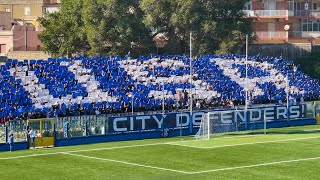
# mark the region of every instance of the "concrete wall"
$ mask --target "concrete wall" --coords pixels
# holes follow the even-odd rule
[[[11,59],[15,59],[22,60],[20,61],[27,59],[27,60],[31,60],[48,59],[50,56],[49,55],[41,51],[26,51],[28,52],[22,51],[11,51],[9,52],[8,53],[8,58]]]
[[[42,32],[40,31],[39,31],[33,26],[27,26],[27,33],[25,30],[26,27],[22,26],[14,26],[12,30],[13,30],[14,37],[13,42],[13,51],[40,51],[41,43],[41,42],[38,38],[38,34]],[[27,34],[26,38],[25,35],[25,34]]]
[[[16,19],[38,19],[36,18],[43,15],[42,6],[42,4],[0,4],[0,11],[5,11],[6,7],[8,9],[10,9],[11,13],[11,18]],[[25,8],[28,7],[30,8],[30,15],[25,15]]]
[[[2,55],[6,54],[9,50],[13,48],[13,32],[11,31],[0,31],[0,41],[1,51],[1,55]],[[2,52],[3,51],[5,52]]]
[[[5,28],[5,30],[10,30],[11,28],[11,14],[8,12],[0,12],[0,26],[2,26],[6,27]],[[1,27],[0,27],[0,31],[1,31]]]
[[[312,47],[311,43],[299,43],[294,44],[253,44],[249,45],[249,54],[252,55],[261,54],[264,56],[282,56],[285,58],[290,59],[294,59],[300,57],[309,53],[312,51]]]

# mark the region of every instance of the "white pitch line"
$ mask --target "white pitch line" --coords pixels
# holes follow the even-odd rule
[[[172,145],[179,146],[187,147],[201,149],[213,149],[218,148],[231,147],[247,145],[261,144],[268,143],[275,143],[282,142],[295,141],[299,140],[314,139],[320,138],[320,136],[316,136],[314,137],[299,138],[291,139],[280,140],[268,141],[257,142],[247,143],[238,144],[224,145],[220,146],[204,147],[198,146],[186,145],[175,143],[168,143],[168,145]]]
[[[148,146],[163,145],[167,145],[180,146],[192,148],[203,149],[211,149],[227,147],[239,146],[246,145],[259,144],[268,143],[272,143],[289,141],[302,140],[307,139],[311,139],[320,138],[320,136],[318,136],[314,137],[300,138],[283,140],[273,141],[267,141],[261,142],[247,143],[239,144],[227,145],[219,146],[207,147],[189,146],[191,145],[176,144],[179,142],[185,142],[200,141],[198,140],[178,141],[169,142],[163,143],[156,143],[146,144],[136,145],[124,146],[108,147],[104,148],[88,149],[79,150],[69,151],[60,152],[46,153],[42,153],[29,155],[21,156],[17,156],[2,158],[0,158],[0,160],[6,160],[24,158],[33,157],[49,155],[53,155],[67,153],[90,152],[93,151],[112,150],[115,149],[129,148],[142,147]]]
[[[173,143],[182,142],[180,141],[172,141],[174,142],[156,143],[147,144],[135,145],[124,146],[108,147],[103,148],[87,149],[80,150],[68,151],[60,152],[46,153],[42,153],[29,155],[21,156],[17,156],[2,158],[0,158],[0,160],[6,160],[15,159],[24,158],[40,156],[51,155],[61,154],[68,153],[88,152],[94,151],[111,150],[115,149],[132,148],[141,147],[150,146],[161,145],[165,145]],[[186,141],[183,142],[186,142],[197,141],[195,140],[190,140]]]
[[[49,153],[35,154],[28,155],[22,156],[17,156],[2,158],[0,158],[0,160],[9,160],[14,159],[27,158],[32,157],[43,156],[52,155],[61,154],[61,152],[56,152],[54,153]]]
[[[81,150],[69,151],[66,153],[70,153],[85,152],[96,151],[105,150],[109,150],[118,149],[129,148],[142,147],[149,146],[164,145],[180,142],[182,141],[172,141],[174,142],[157,143],[147,144],[135,145],[123,146],[109,147],[103,148],[89,149]],[[190,140],[186,141],[183,141],[184,142],[189,142],[196,141],[198,140]]]
[[[289,160],[273,162],[259,164],[251,165],[242,166],[234,167],[223,168],[210,170],[200,171],[194,172],[190,172],[190,174],[198,174],[214,172],[230,170],[241,169],[247,168],[258,167],[272,165],[286,163],[291,163],[305,161],[315,160],[319,160],[320,158],[320,157],[314,157],[312,158],[305,158],[301,159]]]
[[[191,174],[191,172],[189,172],[178,170],[171,169],[158,167],[154,166],[144,165],[135,163],[131,163],[129,162],[116,160],[104,158],[100,158],[91,156],[82,155],[69,153],[62,153],[64,154],[74,156],[85,158],[97,160],[113,162],[123,164],[135,166],[137,166],[141,167],[154,169],[168,171],[181,173],[186,174]]]

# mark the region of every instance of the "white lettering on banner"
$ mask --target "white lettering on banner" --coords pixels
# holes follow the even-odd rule
[[[157,122],[158,126],[158,128],[161,128],[163,123],[163,121],[166,117],[168,115],[163,115],[160,121],[157,116],[154,115],[152,116],[155,121]]]
[[[250,109],[249,112],[249,118],[251,122],[257,121],[261,120],[261,110],[259,109]],[[258,116],[253,116],[257,114],[258,114]]]
[[[231,124],[232,122],[232,118],[233,120],[232,116],[233,118],[232,114],[235,114],[232,112],[222,112],[221,115],[221,123],[226,124]]]
[[[134,121],[133,117],[130,117],[130,129],[131,131],[134,130]]]
[[[214,121],[215,120],[219,120],[219,117],[217,115],[219,114],[209,114],[209,120]]]
[[[190,121],[190,119],[189,114],[185,113],[179,113],[181,114],[176,114],[176,127],[187,126],[189,125]],[[184,122],[182,122],[184,119],[183,117],[185,117],[186,121]],[[182,123],[180,123],[181,120]]]
[[[125,121],[127,121],[127,117],[124,117],[120,118],[115,118],[113,121],[113,127],[114,131],[119,132],[126,131],[129,129],[125,128],[118,128],[118,122]]]
[[[290,116],[288,117],[293,118],[299,118],[300,117],[300,113],[299,108],[300,110],[299,106],[290,106],[289,110],[290,114]]]
[[[202,117],[204,114],[204,112],[195,112],[194,114],[193,112],[192,121],[194,126],[200,126],[202,118]]]
[[[274,120],[274,107],[268,107],[270,108],[265,108],[264,111],[264,116],[266,117],[264,117],[266,121],[270,120]]]
[[[145,130],[145,120],[150,119],[150,116],[139,116],[135,118],[137,119],[135,120],[141,120],[142,126],[142,128],[140,129]]]
[[[243,112],[236,111],[235,114],[235,122],[238,122],[238,117],[239,119],[240,120],[242,120],[240,121],[245,122],[245,113]]]
[[[136,123],[135,121],[141,121],[141,130],[146,130],[146,121],[152,121],[152,125],[147,127],[149,129],[158,129],[162,128],[165,119],[171,125],[175,120],[177,129],[182,126],[186,127],[190,125],[191,118],[189,113],[178,113],[176,114],[166,114],[162,116],[160,115],[122,117],[113,119],[113,128],[115,132],[132,131],[137,130]],[[249,123],[250,122],[263,121],[264,119],[268,121],[277,120],[286,120],[287,116],[287,111],[286,107],[266,107],[268,108],[254,109],[248,109],[248,111],[231,111],[226,112],[220,111],[213,114],[210,114],[209,118],[216,123],[229,124],[235,122],[245,122],[247,117]],[[301,118],[304,114],[303,115],[305,107],[298,105],[290,107],[290,119]],[[192,114],[192,126],[199,126],[203,117],[204,112],[196,112]],[[71,123],[80,121],[76,118],[71,118]],[[154,122],[158,123],[156,126]],[[246,117],[246,112],[248,113]],[[118,122],[123,122],[122,124]],[[123,127],[124,125],[128,127]]]
[[[286,107],[279,107],[277,108],[276,109],[276,116],[277,114],[276,119],[280,119],[280,116],[282,116],[284,120],[285,119],[287,118],[287,112],[288,114],[287,109]]]

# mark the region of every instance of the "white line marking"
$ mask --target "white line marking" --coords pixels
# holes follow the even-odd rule
[[[138,145],[124,146],[112,147],[100,148],[94,149],[82,150],[68,151],[68,153],[87,152],[90,151],[110,150],[116,149],[129,148],[141,147],[150,146],[161,145],[165,145],[173,143],[182,142],[180,141],[175,141],[173,142],[160,143],[144,144]],[[185,142],[189,142],[196,141],[198,140],[190,140],[186,141],[182,141]]]
[[[186,145],[175,143],[168,143],[168,145],[173,145],[186,147],[202,149],[213,149],[217,148],[232,147],[236,146],[251,145],[256,144],[273,143],[283,142],[294,141],[300,140],[313,139],[320,138],[320,136],[317,136],[313,137],[300,138],[290,139],[280,140],[268,141],[258,142],[246,143],[238,144],[224,145],[220,146],[204,147],[198,146]]]
[[[16,156],[12,157],[0,158],[0,160],[5,160],[16,159],[25,158],[32,157],[43,156],[52,155],[61,154],[61,152],[57,152],[55,153],[48,153],[38,154],[34,154],[22,156]]]
[[[154,169],[168,171],[181,173],[186,174],[191,174],[191,172],[189,172],[178,170],[171,169],[158,167],[154,166],[145,165],[134,163],[133,163],[122,161],[110,159],[105,158],[101,158],[90,156],[76,154],[66,153],[62,153],[64,154],[74,156],[85,158],[97,160],[113,162],[123,164],[135,166],[137,166],[141,167]]]
[[[144,144],[140,145],[126,146],[112,147],[106,148],[92,149],[64,152],[46,153],[40,154],[36,154],[21,156],[10,157],[4,158],[0,158],[0,160],[6,160],[24,158],[42,156],[51,155],[64,154],[81,157],[99,160],[114,162],[130,165],[144,167],[148,168],[161,170],[175,172],[186,174],[197,174],[222,171],[230,170],[247,168],[264,166],[277,164],[286,163],[298,162],[303,161],[316,160],[320,159],[320,157],[306,158],[303,159],[289,160],[274,162],[265,163],[259,164],[242,166],[234,167],[223,168],[210,170],[198,171],[194,172],[190,172],[165,168],[158,167],[139,164],[122,161],[101,158],[95,157],[76,154],[71,154],[71,152],[75,153],[78,152],[84,152],[93,151],[104,150],[113,149],[128,148],[139,147],[157,145],[177,145],[171,143],[181,142],[179,141],[174,141],[176,142],[162,143]],[[300,138],[276,141],[258,142],[254,144],[256,144],[260,143],[281,142],[286,141],[301,140],[306,139],[319,138],[320,136],[315,136],[317,137]],[[225,145],[227,146],[208,147],[210,148],[227,147],[233,145]],[[186,145],[181,145],[181,146],[185,146],[190,147]],[[189,140],[192,141],[197,141],[195,140]],[[245,144],[239,144],[242,145],[247,145]],[[248,143],[251,144],[253,143]],[[195,147],[198,148],[200,147]]]
[[[311,139],[320,138],[320,136],[316,136],[314,137],[300,138],[283,140],[273,141],[256,142],[252,143],[235,144],[231,145],[216,146],[210,147],[204,147],[194,146],[188,145],[178,144],[178,142],[185,142],[200,141],[198,140],[179,141],[175,141],[163,143],[156,143],[146,144],[136,145],[126,146],[108,147],[104,148],[88,149],[79,150],[69,151],[60,152],[46,153],[42,153],[29,155],[21,156],[16,156],[10,157],[0,158],[0,160],[6,160],[24,158],[41,156],[52,155],[67,153],[72,153],[85,152],[96,151],[109,150],[127,148],[143,147],[147,146],[166,145],[180,146],[192,148],[203,149],[210,149],[228,147],[239,146],[246,145],[259,144],[268,143],[272,143],[290,141],[300,140]]]
[[[260,134],[252,135],[249,134],[245,135],[238,135],[230,134],[232,135],[228,135],[224,137],[213,137],[210,139],[226,139],[241,138],[246,138],[260,136],[264,136],[264,134]]]
[[[213,172],[224,171],[228,170],[241,169],[245,168],[258,167],[272,165],[286,163],[300,162],[302,161],[319,160],[320,158],[320,157],[315,157],[311,158],[308,158],[292,160],[287,160],[283,161],[273,162],[259,164],[243,166],[233,167],[224,168],[209,170],[193,172],[190,172],[190,174],[197,174]]]
[[[42,153],[29,155],[21,156],[17,156],[2,158],[0,158],[0,160],[6,160],[15,159],[24,158],[40,156],[51,155],[61,154],[66,153],[70,153],[87,152],[94,151],[111,150],[115,149],[130,148],[141,147],[150,146],[161,145],[165,145],[178,142],[182,142],[180,141],[174,141],[172,142],[160,143],[144,144],[138,145],[124,146],[108,147],[104,148],[88,149],[78,150],[70,151],[60,152],[46,153]],[[196,140],[189,140],[187,141],[183,141],[185,142],[198,141]]]
[[[308,132],[316,131],[320,130],[320,129],[311,129],[309,130],[302,130]]]

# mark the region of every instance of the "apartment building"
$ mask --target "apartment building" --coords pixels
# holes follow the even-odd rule
[[[0,0],[0,56],[6,55],[10,51],[40,51],[41,43],[38,38],[38,34],[41,33],[42,28],[38,27],[37,18],[42,16],[48,13],[51,13],[59,10],[60,4],[60,0]]]
[[[37,18],[42,16],[47,13],[51,13],[59,10],[60,4],[60,0],[0,0],[0,12],[6,12],[11,13],[11,19],[20,20],[24,20],[24,21],[33,23]]]
[[[260,43],[264,44],[269,43],[312,43],[320,42],[320,0],[252,0],[245,4],[244,17],[252,19],[253,25],[253,29],[255,37],[255,43]]]

